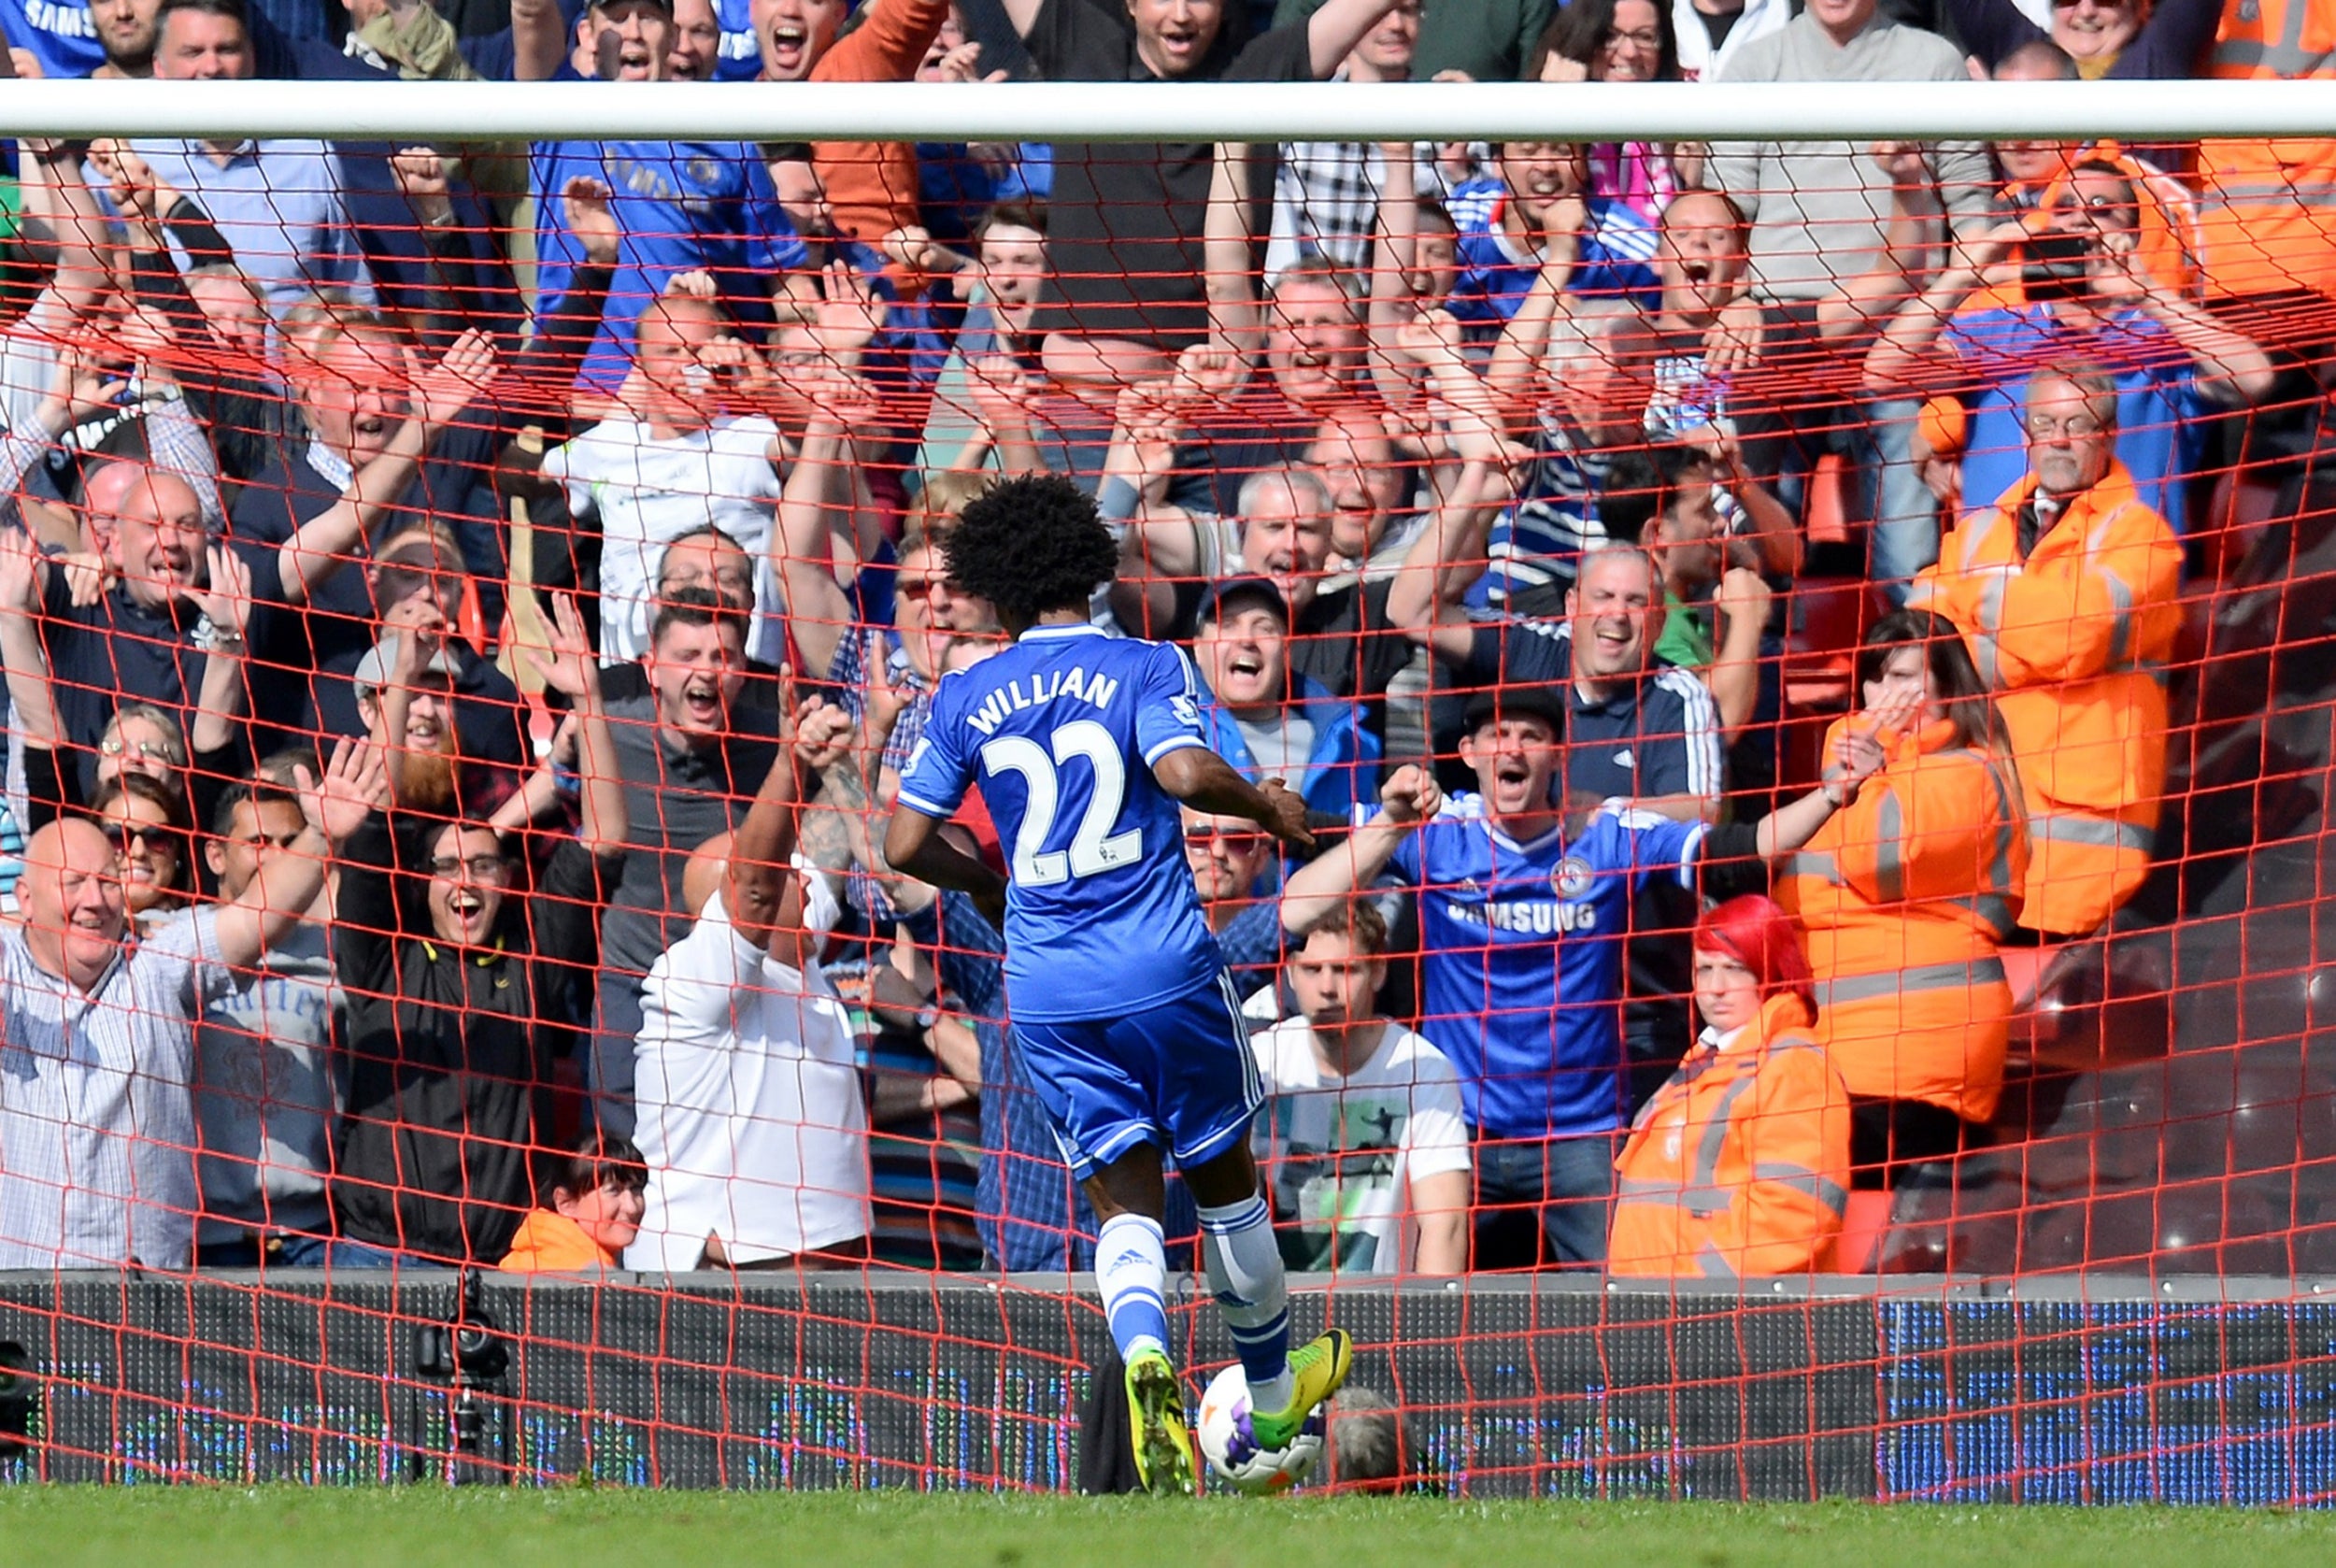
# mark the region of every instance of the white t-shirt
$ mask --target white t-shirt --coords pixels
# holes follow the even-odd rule
[[[866,1124],[853,1033],[846,1006],[816,964],[805,973],[782,963],[737,934],[718,893],[691,932],[660,958],[645,982],[643,1025],[636,1042],[636,1140],[649,1171],[645,1213],[638,1237],[626,1252],[627,1267],[658,1273],[696,1268],[710,1233],[719,1236],[734,1264],[784,1256],[865,1237],[871,1229]]]
[[[712,523],[740,542],[755,563],[756,610],[747,647],[749,656],[775,663],[784,659],[784,623],[769,558],[776,505],[782,488],[768,454],[777,432],[772,420],[757,417],[718,419],[706,428],[659,440],[645,423],[626,418],[605,420],[545,455],[542,473],[565,482],[572,517],[597,517],[601,535],[602,663],[608,665],[634,661],[647,651],[653,592],[664,548],[671,540]]]
[[[1252,1040],[1267,1097],[1257,1133],[1279,1223],[1294,1223],[1308,1257],[1301,1263],[1284,1230],[1284,1253],[1293,1266],[1358,1274],[1391,1274],[1410,1266],[1409,1183],[1430,1176],[1473,1168],[1458,1076],[1446,1056],[1417,1033],[1388,1021],[1378,1048],[1355,1072],[1341,1077],[1321,1066],[1307,1020],[1290,1017]]]

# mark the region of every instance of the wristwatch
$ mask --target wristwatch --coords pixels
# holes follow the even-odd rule
[[[200,618],[190,633],[190,644],[198,650],[210,653],[223,648],[241,649],[246,641],[242,634],[221,628],[207,614]]]

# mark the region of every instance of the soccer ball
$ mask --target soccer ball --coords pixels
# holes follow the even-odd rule
[[[1304,1478],[1318,1463],[1323,1450],[1325,1421],[1319,1406],[1308,1415],[1298,1434],[1287,1447],[1278,1450],[1261,1448],[1251,1428],[1249,1392],[1243,1370],[1237,1362],[1220,1371],[1206,1388],[1200,1404],[1197,1440],[1209,1469],[1218,1479],[1245,1494],[1261,1495],[1285,1490]]]

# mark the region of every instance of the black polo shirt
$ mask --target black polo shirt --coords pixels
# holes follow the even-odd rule
[[[156,609],[135,599],[126,583],[117,581],[94,605],[72,606],[64,571],[52,569],[43,606],[45,644],[64,739],[83,755],[84,789],[93,786],[93,750],[119,705],[146,702],[178,716],[183,729],[192,729],[192,710],[208,657],[190,641],[201,614],[192,603],[180,598]],[[283,634],[298,613],[283,604],[273,552],[238,549],[251,573],[253,600],[247,627],[248,673],[255,702],[276,674],[270,660],[284,657]]]
[[[776,711],[745,704],[733,705],[728,734],[702,748],[669,744],[658,728],[655,699],[650,695],[610,703],[609,725],[627,791],[627,850],[602,929],[602,962],[609,970],[645,976],[667,948],[688,934],[696,918],[684,909],[680,884],[690,854],[699,844],[736,827],[778,756]]]
[[[1202,339],[1208,321],[1203,282],[1203,218],[1214,168],[1212,143],[1055,144],[1049,215],[1050,273],[1037,329],[1132,338],[1176,349]],[[1038,69],[1050,80],[1139,83],[1144,92],[1177,85],[1156,78],[1139,57],[1133,23],[1120,7],[1090,0],[1045,0],[1023,41]],[[1226,25],[1199,68],[1178,81],[1303,81],[1314,79],[1308,28],[1303,23],[1272,31],[1237,45],[1238,21],[1228,13]]]

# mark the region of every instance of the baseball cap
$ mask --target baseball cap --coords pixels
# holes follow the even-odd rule
[[[1257,596],[1266,599],[1280,616],[1286,627],[1293,620],[1288,597],[1278,583],[1262,576],[1242,575],[1213,582],[1204,594],[1195,612],[1195,621],[1207,621],[1218,618],[1220,606],[1228,600],[1239,596]]]
[[[1566,704],[1559,691],[1543,685],[1518,685],[1484,690],[1475,693],[1467,704],[1465,724],[1470,733],[1493,720],[1532,718],[1543,720],[1560,739],[1566,732]]]
[[[398,652],[398,633],[392,632],[385,634],[361,660],[352,677],[352,683],[358,695],[362,697],[377,693],[386,685],[389,672],[394,664]],[[459,664],[443,640],[419,673],[442,674],[451,678],[459,676]]]

